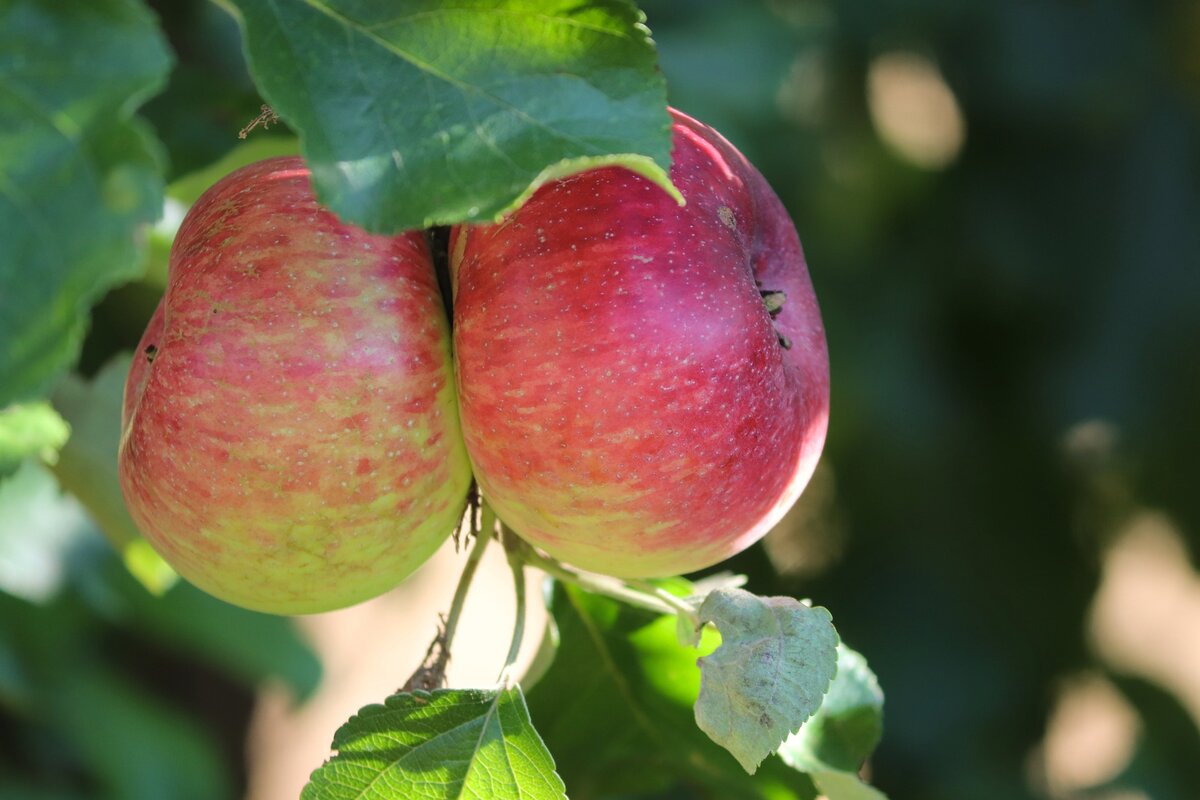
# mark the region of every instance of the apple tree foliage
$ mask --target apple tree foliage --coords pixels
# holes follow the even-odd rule
[[[204,186],[241,162],[298,148],[311,166],[318,198],[344,218],[377,232],[498,218],[547,180],[610,163],[640,172],[671,193],[666,89],[644,16],[626,0],[587,3],[474,0],[449,5],[431,0],[223,0],[222,7],[238,21],[256,90],[299,139],[256,138],[198,175],[166,185],[166,153],[137,109],[165,85],[172,68],[172,53],[154,14],[139,0],[0,0],[0,516],[7,530],[100,529],[126,567],[96,556],[96,571],[60,575],[54,587],[22,586],[19,570],[4,576],[0,630],[12,641],[30,640],[28,655],[12,663],[0,649],[0,694],[32,706],[41,697],[55,710],[45,723],[70,743],[116,797],[152,796],[174,770],[182,785],[215,787],[225,778],[209,746],[186,727],[169,729],[157,704],[100,661],[86,683],[73,683],[52,663],[65,652],[94,661],[78,608],[93,608],[117,625],[153,632],[248,683],[280,675],[302,694],[315,685],[314,663],[283,621],[226,608],[181,584],[139,537],[121,501],[114,468],[121,385],[129,362],[119,357],[89,380],[73,373],[90,309],[106,291],[132,281],[159,292],[173,226]],[[758,598],[735,581],[628,583],[560,570],[545,593],[552,621],[537,675],[502,675],[495,686],[478,688],[413,687],[364,708],[333,735],[334,756],[314,772],[303,799],[428,797],[551,798],[660,791],[678,782],[701,787],[719,797],[852,799],[881,797],[857,776],[880,736],[882,694],[863,658],[840,643],[828,611],[790,598]],[[9,558],[34,542],[51,551],[75,540],[46,536],[0,537],[0,553]],[[123,769],[113,743],[123,733],[145,746],[139,769]],[[33,604],[51,598],[58,615],[44,642],[30,622]],[[115,733],[88,729],[87,718],[127,719]],[[504,536],[519,584],[524,550]],[[56,510],[49,520],[30,504],[40,497]],[[479,529],[473,559],[492,533]]]

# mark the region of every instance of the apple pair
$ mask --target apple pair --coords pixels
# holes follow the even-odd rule
[[[236,171],[206,191],[183,221],[172,250],[168,287],[140,345],[125,391],[120,477],[130,512],[148,539],[187,580],[232,603],[274,613],[311,613],[353,604],[396,586],[434,552],[461,518],[472,479],[502,520],[530,543],[575,566],[621,577],[666,576],[700,569],[731,556],[763,536],[794,502],[811,475],[824,440],[828,411],[828,365],[823,328],[796,232],[785,210],[759,173],[716,131],[674,110],[672,181],[687,201],[681,208],[665,191],[622,167],[597,168],[541,187],[521,208],[498,223],[451,230],[452,334],[425,235],[376,236],[345,224],[317,204],[300,159],[270,159]]]

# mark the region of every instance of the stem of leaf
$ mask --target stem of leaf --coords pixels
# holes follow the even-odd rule
[[[684,599],[679,597],[664,589],[644,580],[630,580],[626,583],[631,587],[643,592],[652,594],[674,610],[676,614],[683,617],[696,629],[700,628],[699,614],[695,608]]]
[[[527,548],[527,552],[523,556],[527,563],[562,581],[572,583],[588,591],[606,596],[619,601],[660,614],[683,614],[692,622],[698,625],[698,617],[695,611],[685,604],[681,599],[672,597],[673,602],[668,602],[660,596],[656,586],[642,583],[651,590],[639,588],[622,580],[603,575],[585,572],[575,569]]]
[[[505,547],[508,562],[513,575],[516,600],[516,612],[513,633],[509,651],[497,681],[503,690],[510,688],[514,682],[512,673],[518,656],[524,635],[526,604],[526,585],[524,567],[526,563],[526,551],[530,549],[506,527],[501,528],[501,540]]]

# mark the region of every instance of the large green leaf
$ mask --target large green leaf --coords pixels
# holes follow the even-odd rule
[[[137,105],[161,85],[170,63],[169,53],[152,15],[137,0],[0,0],[0,406],[42,393],[77,356],[90,304],[105,290],[139,274],[135,229],[156,217],[161,207],[162,183],[156,148],[146,126],[130,116]]]
[[[679,645],[674,617],[658,616],[561,584],[554,592],[551,609],[559,629],[561,645],[552,664],[529,693],[530,714],[553,754],[573,800],[662,791],[675,784],[690,784],[703,797],[754,800],[798,800],[816,796],[808,777],[787,768],[778,758],[769,757],[753,778],[745,773],[733,756],[708,738],[695,724],[692,708],[700,689],[700,673],[696,665],[697,650]],[[705,629],[699,652],[711,652],[720,638],[711,627]]]
[[[531,723],[520,688],[498,690],[448,690],[395,694],[381,704],[366,706],[337,731],[332,745],[339,753],[316,772],[302,794],[302,800],[388,800],[420,797],[429,800],[459,800],[465,798],[487,798],[495,800],[566,800],[561,780],[555,772],[553,760]]]
[[[667,186],[671,139],[664,84],[641,12],[625,0],[462,0],[451,5],[431,0],[232,0],[242,14],[251,69],[267,101],[300,135],[319,198],[341,216],[370,230],[384,232],[498,217],[542,182],[595,166],[618,163]]]

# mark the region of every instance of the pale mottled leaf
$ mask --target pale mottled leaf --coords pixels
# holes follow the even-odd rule
[[[711,738],[731,752],[748,772],[753,773],[765,757],[779,748],[783,741],[818,709],[836,671],[838,638],[826,609],[812,608],[790,597],[763,598],[739,589],[720,589],[708,595],[700,609],[700,622],[713,622],[722,635],[722,646],[700,661],[703,684],[694,709],[697,723]]]

